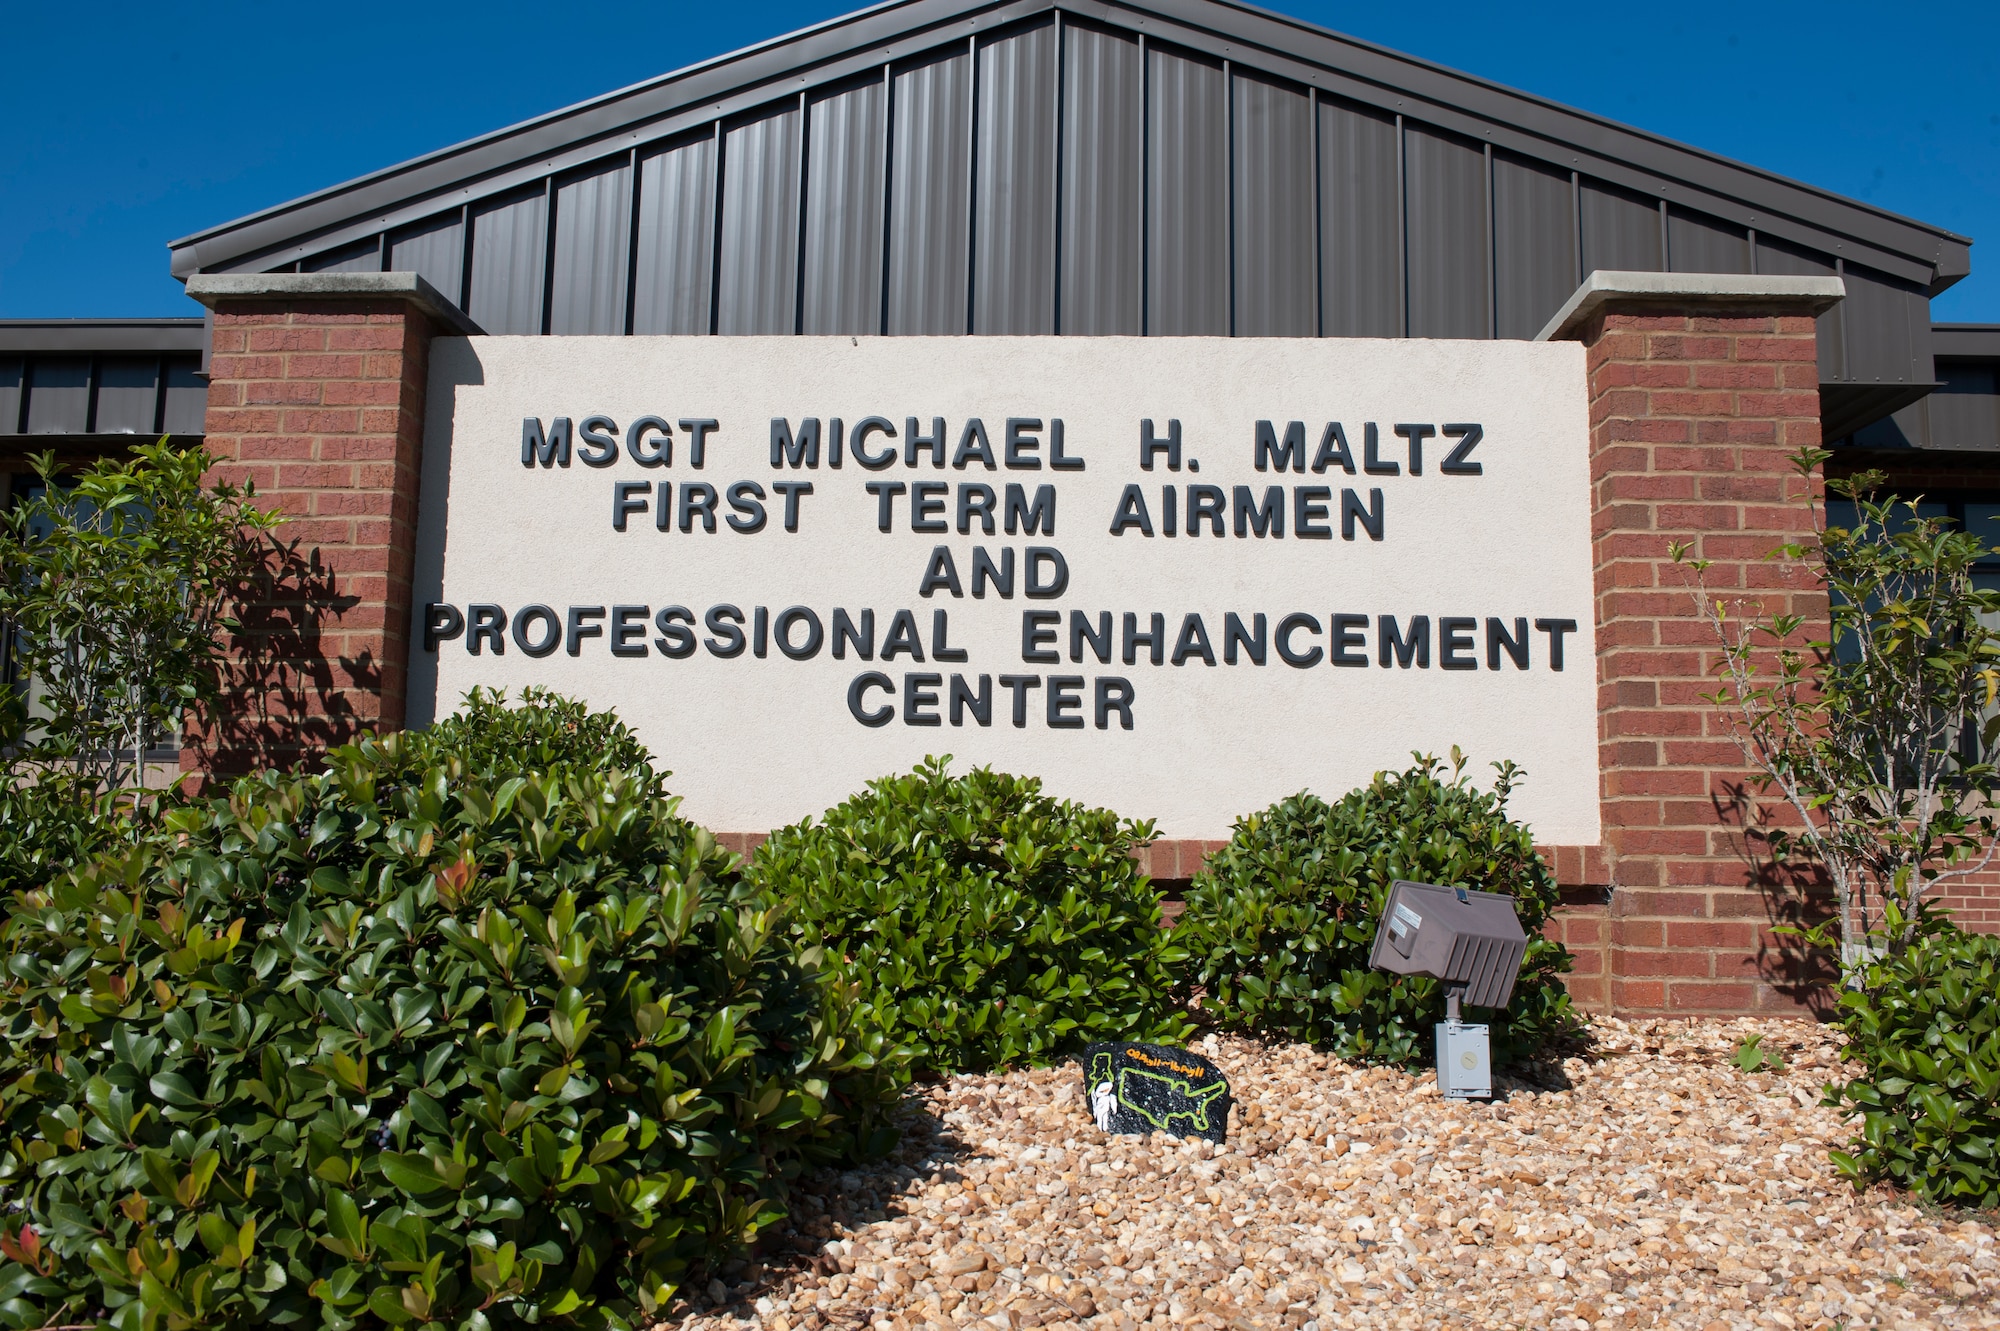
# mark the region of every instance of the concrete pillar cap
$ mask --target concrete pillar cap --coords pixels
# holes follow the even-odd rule
[[[1836,276],[1755,275],[1598,270],[1592,272],[1533,340],[1550,341],[1575,337],[1591,316],[1610,303],[1665,304],[1710,309],[1731,307],[1785,305],[1799,313],[1817,315],[1845,297],[1844,281]]]
[[[450,300],[416,272],[321,272],[313,273],[233,273],[192,275],[186,282],[186,294],[211,310],[226,301],[254,300],[341,301],[402,300],[422,311],[451,333],[469,336],[481,335],[484,331]]]

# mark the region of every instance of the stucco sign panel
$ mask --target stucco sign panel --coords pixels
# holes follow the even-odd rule
[[[1052,792],[1157,820],[1165,837],[1225,837],[1234,818],[1304,787],[1331,798],[1422,751],[1517,761],[1528,775],[1513,805],[1548,845],[1598,842],[1597,734],[1583,353],[1577,344],[1286,339],[486,337],[433,345],[416,576],[410,711],[415,725],[452,709],[468,688],[544,685],[616,710],[646,739],[694,818],[718,830],[761,831],[801,819],[930,753],[1040,775]]]

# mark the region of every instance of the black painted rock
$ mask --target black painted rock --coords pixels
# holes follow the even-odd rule
[[[1179,1137],[1201,1137],[1217,1143],[1225,1142],[1232,1096],[1222,1072],[1206,1058],[1183,1048],[1118,1042],[1089,1045],[1082,1053],[1087,1107],[1100,1128],[1108,1133],[1143,1134],[1160,1131]]]

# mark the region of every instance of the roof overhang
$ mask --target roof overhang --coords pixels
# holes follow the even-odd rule
[[[196,318],[0,320],[0,354],[15,353],[59,354],[128,353],[200,353],[204,347],[204,319]]]
[[[1932,345],[1934,358],[1957,359],[1987,359],[2000,360],[2000,324],[1933,324],[1932,329]]]

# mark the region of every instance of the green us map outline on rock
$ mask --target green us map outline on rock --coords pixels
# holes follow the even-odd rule
[[[1226,1082],[1218,1079],[1195,1092],[1185,1080],[1128,1066],[1121,1069],[1113,1090],[1118,1103],[1161,1131],[1170,1133],[1172,1121],[1187,1117],[1196,1133],[1209,1132],[1208,1111],[1212,1102],[1228,1088]],[[1126,1093],[1127,1081],[1134,1075],[1162,1084],[1196,1106],[1191,1110],[1173,1110],[1166,1113],[1163,1120],[1129,1098]],[[1094,1055],[1090,1083],[1098,1086],[1110,1080],[1111,1053],[1100,1053]]]

